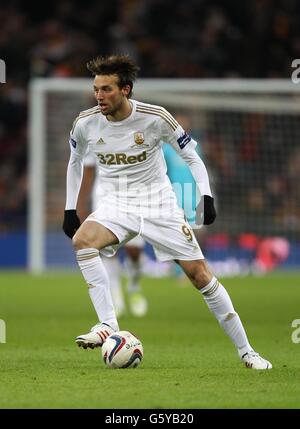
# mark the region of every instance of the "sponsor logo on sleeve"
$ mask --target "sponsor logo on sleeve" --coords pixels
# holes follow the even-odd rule
[[[180,148],[181,149],[182,149],[191,141],[191,137],[186,133],[185,134],[177,139],[177,142]]]
[[[70,137],[69,143],[74,147],[72,148],[76,148],[77,144],[77,143],[74,139]]]

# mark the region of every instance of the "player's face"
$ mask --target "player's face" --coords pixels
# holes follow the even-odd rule
[[[127,99],[128,90],[130,90],[129,86],[125,86],[122,90],[118,85],[118,75],[96,75],[94,81],[94,93],[102,114],[106,116],[109,115],[113,117],[121,110],[123,106]]]

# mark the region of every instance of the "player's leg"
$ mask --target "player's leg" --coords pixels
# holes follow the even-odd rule
[[[99,250],[106,246],[119,243],[118,239],[114,233],[97,222],[88,221],[90,222],[84,222],[76,233],[73,238],[73,243],[76,253],[77,261],[83,276],[88,286],[88,291],[100,323],[96,325],[89,334],[80,335],[76,340],[77,344],[84,347],[93,347],[102,345],[106,337],[119,328],[113,303],[110,289],[109,278],[103,263],[102,259],[99,254]]]
[[[272,369],[271,363],[260,357],[253,349],[249,343],[245,330],[238,314],[235,310],[229,295],[223,285],[211,273],[205,260],[186,261],[180,260],[179,263],[195,287],[200,291],[210,310],[215,316],[220,324],[236,346],[239,356],[245,363],[247,367],[252,367],[255,369]]]
[[[103,263],[109,278],[111,294],[117,318],[120,318],[126,311],[126,307],[121,282],[121,271],[120,262],[117,255],[111,257],[101,256]]]
[[[89,289],[89,294],[91,298],[100,323],[93,327],[89,334],[80,335],[76,340],[77,344],[87,347],[101,346],[109,334],[119,329],[111,295],[109,279],[102,260],[102,255],[113,255],[119,247],[134,237],[138,232],[140,228],[140,219],[133,215],[128,214],[120,216],[112,211],[111,205],[102,205],[88,217],[75,234],[73,238],[73,244],[75,248],[78,263]]]
[[[172,259],[178,261],[191,281],[202,294],[208,306],[236,346],[240,357],[244,360],[246,366],[252,367],[256,369],[267,369],[273,367],[270,363],[262,358],[254,352],[248,340],[244,329],[240,319],[232,304],[231,300],[227,292],[223,286],[211,273],[205,261],[201,250],[193,232],[189,224],[185,222],[181,210],[173,213],[172,217],[164,219],[164,218],[144,220],[144,226],[143,237],[153,245],[157,258],[162,261],[166,261]]]
[[[127,285],[128,301],[131,313],[137,317],[142,317],[147,313],[148,305],[146,297],[143,295],[140,280],[142,273],[142,263],[141,258],[144,246],[144,241],[139,235],[125,245],[125,250],[126,254],[125,258],[125,262],[127,277],[128,280]]]

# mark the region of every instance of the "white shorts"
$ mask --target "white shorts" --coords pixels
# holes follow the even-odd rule
[[[155,218],[128,213],[124,213],[124,217],[120,212],[116,215],[112,214],[111,206],[106,205],[102,205],[85,220],[88,221],[94,221],[101,224],[114,233],[120,242],[116,245],[108,246],[99,251],[106,256],[113,256],[119,248],[127,243],[135,237],[139,236],[143,238],[153,246],[155,254],[158,260],[162,261],[175,260],[192,260],[205,259],[202,252],[191,228],[184,218],[184,211],[180,208],[176,208],[171,216]]]

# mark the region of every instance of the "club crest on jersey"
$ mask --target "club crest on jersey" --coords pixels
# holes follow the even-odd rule
[[[134,133],[134,140],[137,145],[139,145],[143,144],[145,139],[144,138],[144,134],[141,132],[138,132]]]

